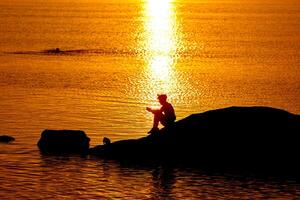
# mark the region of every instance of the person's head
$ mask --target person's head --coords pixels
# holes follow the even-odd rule
[[[167,102],[167,95],[165,94],[159,94],[157,95],[157,99],[158,99],[160,104],[162,105]]]

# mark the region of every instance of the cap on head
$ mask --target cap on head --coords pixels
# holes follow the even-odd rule
[[[166,100],[167,99],[167,95],[165,94],[158,94],[157,97],[158,100]]]

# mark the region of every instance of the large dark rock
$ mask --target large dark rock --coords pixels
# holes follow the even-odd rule
[[[176,122],[172,127],[162,129],[158,134],[145,137],[140,139],[119,141],[106,145],[100,145],[90,149],[90,154],[111,159],[120,159],[140,161],[145,159],[169,161],[183,163],[193,163],[211,166],[217,166],[233,168],[245,168],[258,169],[265,168],[266,170],[273,169],[298,170],[299,147],[298,136],[300,132],[300,116],[292,114],[282,110],[268,107],[231,107],[223,109],[209,111],[204,113],[194,114],[186,118]]]
[[[39,141],[38,142],[38,146],[43,153],[57,154],[68,153],[72,153],[85,154],[88,152],[90,139],[86,136],[85,132],[77,130],[44,130],[41,135],[41,137]]]
[[[15,138],[11,136],[5,135],[1,135],[0,138],[0,142],[5,143],[9,143],[15,140]]]

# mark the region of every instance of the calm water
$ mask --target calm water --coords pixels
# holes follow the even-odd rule
[[[216,1],[200,0],[146,0],[142,1],[132,0],[80,0],[76,1],[68,0],[12,0],[0,1],[0,133],[15,136],[17,141],[8,145],[0,144],[0,199],[31,198],[98,198],[103,197],[112,198],[125,197],[131,199],[179,199],[183,198],[196,199],[249,199],[266,198],[291,199],[299,197],[299,184],[294,180],[261,179],[229,175],[209,174],[193,169],[159,166],[128,166],[92,158],[61,158],[40,156],[36,144],[43,129],[80,129],[85,131],[91,139],[91,146],[101,143],[103,136],[109,136],[113,141],[129,138],[144,137],[151,126],[151,115],[145,111],[145,107],[150,105],[157,106],[156,93],[167,93],[176,110],[179,119],[196,112],[236,105],[266,105],[285,109],[291,112],[300,114],[300,3],[292,0],[285,1],[231,0]],[[63,53],[55,54],[47,51],[59,47]]]

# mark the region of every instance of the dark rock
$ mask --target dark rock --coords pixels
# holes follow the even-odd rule
[[[87,153],[87,152],[89,148],[89,143],[90,139],[86,136],[85,132],[77,130],[44,130],[41,135],[41,137],[37,144],[40,149],[42,153],[58,154],[67,153],[72,153],[83,154]]]
[[[9,143],[15,140],[15,138],[11,136],[6,135],[2,135],[1,137],[0,135],[0,142],[5,143]]]
[[[240,168],[263,169],[270,170],[277,169],[298,170],[299,146],[297,137],[300,132],[300,116],[292,114],[282,110],[268,107],[232,107],[223,109],[209,111],[204,113],[194,114],[182,120],[175,122],[173,126],[166,128],[160,130],[158,134],[145,137],[140,139],[126,140],[114,142],[109,145],[100,145],[90,149],[90,154],[111,159],[122,159],[126,160],[131,159],[136,161],[148,159],[160,160],[184,163],[193,163],[202,165],[226,167],[231,168]]]
[[[103,143],[104,145],[108,145],[112,142],[111,141],[109,138],[105,137],[103,139]]]
[[[46,53],[48,53],[51,54],[49,53],[54,54],[58,54],[64,52],[62,51],[58,48],[54,48],[56,49],[50,49],[43,51]]]

